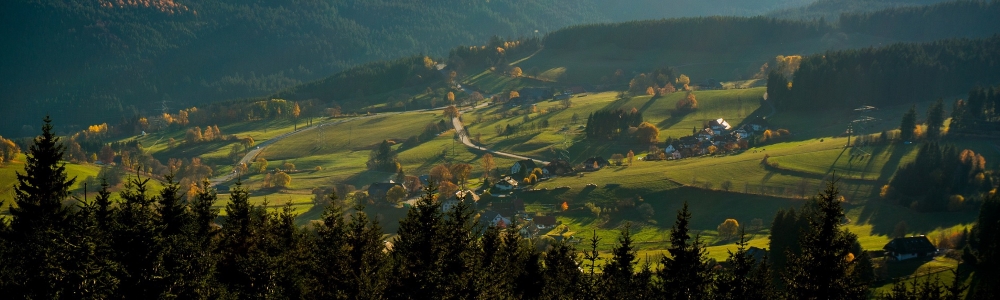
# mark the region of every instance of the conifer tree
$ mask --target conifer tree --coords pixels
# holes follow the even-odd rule
[[[432,182],[424,190],[424,195],[399,223],[398,235],[393,246],[392,256],[393,268],[390,274],[391,281],[387,292],[388,298],[399,299],[412,299],[421,295],[445,295],[450,292],[441,290],[447,285],[443,282],[444,276],[441,264],[445,251],[441,246],[442,240],[443,214],[441,210],[441,206],[434,196],[437,191],[436,187]]]
[[[563,241],[559,241],[551,246],[545,253],[544,257],[543,284],[540,299],[578,299],[582,297],[581,291],[583,280],[582,275],[578,268],[580,261],[573,246]]]
[[[788,297],[796,299],[863,299],[867,297],[868,282],[862,280],[862,270],[858,265],[858,260],[853,258],[868,254],[864,252],[851,254],[852,247],[857,241],[856,236],[845,229],[841,229],[844,213],[839,201],[839,192],[835,181],[831,181],[823,192],[812,200],[817,206],[816,211],[807,217],[810,226],[802,235],[800,241],[802,249],[801,254],[790,256],[785,277],[786,292]]]
[[[348,253],[348,269],[351,273],[350,281],[347,285],[347,295],[349,299],[377,299],[384,298],[384,293],[387,286],[387,278],[385,273],[388,269],[388,259],[384,251],[385,245],[382,239],[382,228],[376,220],[370,220],[364,212],[362,207],[358,207],[352,216],[350,222],[347,226],[346,241],[349,248]]]
[[[911,106],[911,107],[903,116],[901,120],[900,127],[900,139],[903,141],[909,141],[914,138],[913,134],[916,127],[916,113],[915,106]]]
[[[69,258],[66,262],[67,279],[60,285],[64,290],[63,294],[65,298],[88,299],[101,299],[112,298],[116,295],[119,281],[115,276],[115,271],[117,264],[113,259],[113,254],[108,233],[99,224],[95,215],[99,208],[98,201],[82,203],[78,210],[70,217],[70,229],[67,234]],[[98,199],[110,196],[105,184],[99,193]]]
[[[11,276],[6,296],[21,298],[55,298],[60,296],[60,286],[66,275],[63,263],[67,260],[68,250],[65,243],[68,225],[68,211],[61,203],[70,196],[69,188],[75,182],[75,178],[68,179],[64,163],[60,163],[63,157],[64,147],[54,133],[50,118],[46,115],[42,129],[42,135],[35,138],[33,143],[29,148],[23,173],[17,172],[17,184],[14,190],[14,203],[16,207],[10,207],[11,220],[10,229],[6,237],[10,247],[4,268]]]
[[[942,131],[943,124],[945,120],[943,105],[943,99],[939,98],[936,102],[929,107],[927,114],[927,122],[926,120],[927,129],[926,134],[928,139],[936,139],[940,138]]]
[[[969,243],[976,251],[975,273],[970,290],[971,299],[996,299],[1000,294],[1000,287],[995,283],[1000,282],[1000,193],[991,193],[982,203],[977,221],[972,230],[972,238]]]
[[[161,288],[164,283],[160,267],[163,262],[163,251],[160,236],[162,226],[153,206],[156,199],[149,195],[148,187],[150,179],[136,176],[128,179],[123,190],[119,193],[122,200],[115,215],[114,226],[111,231],[113,249],[117,260],[121,265],[118,277],[121,281],[120,296],[126,298],[154,298],[160,296]]]
[[[740,239],[737,243],[738,247],[736,252],[729,251],[729,267],[720,273],[715,281],[715,299],[745,299],[749,300],[758,299],[764,300],[775,298],[769,267],[766,257],[758,262],[748,251],[748,243],[746,233],[741,229]]]
[[[612,256],[604,266],[601,278],[604,298],[613,299],[619,297],[629,299],[640,299],[648,296],[649,282],[642,279],[649,279],[638,276],[634,271],[637,261],[636,255],[637,251],[634,246],[630,230],[632,225],[628,223],[621,229],[616,246],[612,250]]]
[[[348,283],[352,278],[349,266],[345,263],[348,259],[348,244],[347,227],[343,218],[343,211],[337,204],[335,194],[329,194],[329,204],[324,211],[321,217],[321,221],[316,228],[317,239],[314,245],[317,256],[316,264],[312,269],[314,279],[324,283],[314,287],[313,296],[322,299],[349,299],[348,290],[352,288]],[[359,211],[363,208],[359,207]]]
[[[657,270],[658,280],[656,287],[661,296],[671,299],[707,299],[709,295],[711,282],[711,273],[705,256],[706,251],[699,237],[692,238],[689,234],[689,226],[691,215],[689,211],[687,201],[678,213],[676,221],[671,230],[670,239],[671,244],[668,250],[670,256],[663,256],[661,260],[661,268]]]

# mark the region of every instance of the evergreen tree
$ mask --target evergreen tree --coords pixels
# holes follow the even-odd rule
[[[583,281],[582,275],[578,267],[581,263],[573,246],[563,241],[560,241],[550,246],[543,257],[544,263],[542,291],[540,297],[542,299],[577,299],[582,298],[581,290]]]
[[[444,298],[457,298],[461,299],[468,298],[476,294],[475,290],[476,286],[472,280],[479,268],[478,264],[479,258],[475,255],[477,243],[476,238],[480,234],[474,230],[476,223],[473,212],[463,199],[459,199],[458,203],[443,215],[440,232],[436,234],[440,239],[436,246],[440,248],[441,254],[439,266],[442,273],[441,294]],[[509,264],[505,271],[511,276],[504,276],[503,279],[515,279],[518,274],[516,269],[517,265]],[[505,240],[504,249],[517,247],[517,240]],[[518,255],[517,251],[508,251],[506,258],[511,258],[510,255]],[[510,285],[506,292],[513,292],[513,284]]]
[[[997,284],[1000,280],[1000,193],[991,193],[982,203],[977,221],[972,230],[972,238],[969,243],[976,251],[975,273],[970,290],[971,299],[997,299],[1000,295],[1000,288]]]
[[[46,116],[42,130],[42,135],[35,138],[27,154],[24,173],[17,172],[17,184],[14,190],[14,206],[10,207],[11,220],[10,229],[5,237],[10,247],[3,269],[10,275],[8,285],[4,290],[6,296],[21,298],[55,298],[61,295],[60,285],[66,278],[65,269],[62,264],[67,260],[68,250],[65,243],[68,225],[68,211],[61,203],[70,196],[69,188],[76,181],[67,177],[65,164],[61,162],[65,148],[54,133],[50,118]]]
[[[927,114],[927,122],[926,120],[927,129],[926,134],[928,139],[936,139],[940,138],[945,119],[944,111],[943,106],[943,99],[939,98],[936,102],[929,107]]]
[[[795,299],[863,299],[867,297],[867,288],[869,283],[862,279],[862,271],[858,264],[857,256],[869,255],[863,251],[859,253],[851,253],[852,247],[857,241],[856,236],[845,229],[840,228],[843,222],[844,213],[838,199],[839,191],[834,180],[823,192],[812,200],[817,206],[816,213],[806,216],[811,226],[801,235],[802,254],[790,255],[785,278],[786,292],[789,297]]]
[[[220,284],[222,289],[221,293],[237,298],[261,298],[267,296],[267,291],[273,288],[268,278],[274,278],[266,271],[269,266],[262,259],[259,244],[263,238],[263,234],[259,231],[264,231],[266,213],[250,204],[248,191],[243,187],[240,181],[230,190],[230,201],[225,208],[227,216],[222,225],[221,236],[219,244],[220,255],[216,277]]]
[[[758,261],[748,253],[746,234],[741,230],[740,239],[737,243],[738,247],[736,252],[729,251],[729,267],[719,274],[715,282],[715,299],[774,299],[776,295],[773,288],[769,265],[765,257],[762,261]]]
[[[347,225],[346,242],[349,248],[347,264],[350,271],[349,281],[346,285],[348,299],[378,299],[383,298],[387,283],[386,273],[388,265],[387,257],[384,251],[385,245],[382,239],[382,229],[376,220],[370,220],[363,211],[363,207],[358,207],[351,218],[351,222]]]
[[[692,238],[689,234],[689,226],[691,215],[689,211],[687,201],[682,209],[678,211],[677,219],[671,230],[670,239],[671,244],[668,250],[670,256],[663,256],[661,260],[661,268],[656,271],[659,280],[656,287],[661,296],[670,299],[705,299],[709,298],[710,286],[712,281],[710,267],[707,262],[705,249],[699,237]]]
[[[915,106],[911,106],[911,107],[903,116],[901,120],[900,127],[900,139],[903,141],[909,141],[914,138],[913,134],[916,127],[916,113]]]
[[[596,261],[601,260],[601,258],[597,249],[601,239],[596,234],[596,230],[592,233],[592,237],[589,241],[589,248],[584,253],[584,259],[589,262],[586,266],[589,270],[584,281],[584,298],[589,299],[599,299],[602,295],[598,288],[600,283],[597,276],[595,275]]]
[[[634,246],[630,230],[632,224],[627,224],[621,229],[616,246],[612,250],[612,256],[603,267],[603,272],[601,275],[601,285],[603,289],[604,298],[609,299],[619,298],[632,299],[639,299],[650,297],[649,292],[649,282],[641,279],[649,279],[638,276],[634,271],[637,261],[636,255],[637,251]]]
[[[100,226],[95,215],[99,208],[98,201],[93,202],[84,202],[76,212],[70,217],[70,229],[67,233],[69,258],[66,263],[67,276],[61,286],[65,289],[64,297],[79,299],[104,299],[116,297],[119,281],[114,275],[118,265],[113,259],[113,251],[111,247],[109,234]],[[99,193],[98,200],[109,197],[110,193],[105,184]]]
[[[313,277],[324,284],[315,285],[312,295],[321,299],[350,299],[349,289],[361,287],[352,287],[347,283],[353,278],[350,267],[345,262],[349,260],[347,228],[343,218],[343,210],[336,203],[336,194],[330,194],[328,204],[321,217],[321,222],[316,225],[317,240],[314,245],[318,260],[313,268]]]
[[[424,195],[399,223],[398,235],[393,246],[392,256],[393,266],[391,272],[389,287],[387,291],[388,298],[399,299],[411,299],[427,295],[448,295],[452,292],[442,290],[446,285],[441,263],[446,252],[441,246],[444,237],[442,237],[443,217],[440,203],[435,199],[436,187],[432,182],[424,189]]]
[[[155,197],[150,197],[148,187],[150,179],[136,176],[128,179],[123,190],[119,193],[122,200],[116,213],[114,225],[111,231],[112,243],[117,260],[121,265],[118,277],[121,281],[120,288],[120,296],[126,298],[155,298],[160,296],[165,284],[161,267],[163,263],[163,245],[160,235],[162,228],[161,222],[154,210]]]
[[[293,212],[291,204],[289,201],[281,210],[272,213],[262,209],[266,221],[263,248],[258,255],[259,261],[267,267],[260,272],[273,277],[263,279],[271,282],[272,289],[264,292],[269,297],[286,297],[290,299],[302,299],[307,297],[313,285],[322,283],[311,278],[309,270],[316,258],[311,246],[314,239],[294,223],[296,216]]]

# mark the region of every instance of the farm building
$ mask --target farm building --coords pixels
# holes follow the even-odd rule
[[[915,258],[933,256],[937,251],[936,247],[932,244],[926,236],[920,235],[922,236],[916,236],[900,238],[895,238],[883,247],[886,257],[888,257],[892,260],[899,261]]]

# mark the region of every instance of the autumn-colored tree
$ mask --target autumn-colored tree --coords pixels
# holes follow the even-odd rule
[[[510,91],[509,96],[508,98],[512,99],[515,98],[519,98],[520,96],[518,91],[512,91],[514,90]]]
[[[453,176],[449,167],[445,165],[438,165],[431,169],[430,174],[430,179],[435,183],[440,183],[444,181],[452,181]]]
[[[651,144],[657,142],[659,133],[659,129],[653,124],[649,122],[642,122],[638,127],[635,133],[636,138],[639,143],[646,144]]]
[[[788,56],[778,55],[775,59],[776,63],[775,66],[777,71],[781,73],[785,77],[790,79],[793,77],[794,73],[799,67],[801,63],[802,59],[802,55],[792,55]]]
[[[455,101],[455,96],[454,92],[450,92],[450,90],[446,95],[446,99],[448,102],[448,103],[453,105]]]
[[[690,78],[687,75],[683,74],[681,74],[681,75],[677,77],[676,82],[678,84],[685,86],[689,85],[691,81],[690,82]]]
[[[719,148],[714,145],[710,145],[707,149],[707,150],[709,153],[710,154],[715,154]]]
[[[301,113],[300,105],[296,102],[293,104],[290,116],[292,117],[294,125],[293,130],[297,130],[297,122]]]
[[[406,199],[407,193],[405,188],[397,185],[389,189],[386,193],[386,200],[392,205],[396,205],[402,201]]]
[[[200,127],[195,127],[190,129],[186,131],[185,136],[185,142],[189,144],[192,144],[203,141],[203,135]]]
[[[262,188],[271,188],[273,180],[272,179],[272,175],[269,173],[265,173],[264,177],[262,181]]]
[[[442,181],[438,187],[438,191],[439,199],[446,199],[455,195],[455,194],[459,189],[459,187],[453,183],[449,181]]]
[[[253,170],[257,173],[264,173],[267,169],[268,165],[268,161],[262,157],[260,157],[252,164],[251,169]]]
[[[646,95],[654,95],[656,94],[656,90],[652,87],[648,87],[646,91]]]
[[[0,159],[4,159],[5,162],[13,161],[20,152],[20,148],[11,140],[0,137]],[[79,144],[71,141],[71,144],[76,144],[76,147],[79,148]],[[71,145],[70,153],[72,154],[74,152]],[[82,150],[78,151],[82,153]]]
[[[419,177],[411,175],[406,175],[402,184],[407,190],[407,191],[412,193],[414,192],[418,192],[422,188],[422,184],[419,178]]]
[[[560,206],[560,210],[563,211],[567,211],[569,208],[568,203],[564,201]]]
[[[435,67],[435,62],[430,57],[426,56],[423,59],[423,64],[425,68],[425,69],[430,70]]]
[[[483,177],[489,179],[492,171],[496,166],[493,155],[489,153],[485,153],[480,160],[480,163],[483,170]]]
[[[88,158],[88,163],[94,163],[99,160],[96,153],[91,153],[89,157]]]
[[[457,76],[458,75],[456,71],[453,70],[448,73],[448,82],[453,82],[456,80]]]
[[[273,181],[274,179],[274,185],[277,187],[281,188],[285,188],[289,187],[291,182],[291,178],[287,173],[283,172],[277,172],[274,176]]]
[[[111,145],[104,145],[101,149],[98,154],[98,157],[101,162],[105,164],[110,164],[113,162],[116,155],[114,151],[110,146]]]
[[[450,169],[452,175],[454,176],[455,182],[464,187],[473,167],[469,164],[463,163],[458,163],[452,165]]]
[[[627,154],[627,162],[628,166],[631,166],[634,160],[635,155],[633,151],[632,150],[628,150],[630,151]]]
[[[295,170],[296,168],[294,164],[290,162],[283,162],[281,166],[281,169],[286,171],[291,170]]]
[[[213,129],[213,127],[209,126],[207,126],[202,135],[202,141],[213,141],[217,138]]]
[[[443,114],[446,118],[450,118],[449,119],[458,117],[460,114],[459,110],[454,105],[450,105],[443,110]]]
[[[675,108],[679,111],[684,112],[689,112],[697,109],[698,105],[696,97],[693,92],[688,92],[685,98],[681,99],[675,104]]]
[[[739,223],[734,219],[727,219],[717,227],[717,229],[719,236],[726,240],[730,239],[734,237],[738,234],[739,230]]]
[[[511,76],[514,77],[518,77],[522,76],[523,73],[521,68],[519,67],[514,67],[510,72]]]

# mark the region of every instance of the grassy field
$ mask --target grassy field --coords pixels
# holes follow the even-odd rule
[[[17,183],[16,173],[24,174],[25,155],[21,154],[14,160],[7,163],[0,167],[0,202],[5,203],[0,208],[0,214],[6,214],[9,206],[13,205],[14,189]],[[83,181],[89,177],[96,177],[100,170],[99,166],[88,164],[78,164],[66,163],[65,167],[68,178],[76,178],[75,182],[70,189],[74,194],[82,198],[83,196]],[[99,187],[90,186],[88,189],[92,196],[94,191]]]
[[[572,161],[578,162],[595,155],[609,156],[614,153],[625,153],[631,150],[644,153],[647,147],[630,141],[626,143],[585,140],[579,126],[586,124],[586,118],[592,112],[603,109],[635,109],[642,112],[645,120],[658,126],[660,130],[659,139],[663,141],[670,137],[677,138],[691,134],[692,128],[702,128],[704,122],[722,117],[735,126],[746,118],[755,114],[760,107],[759,99],[764,92],[763,88],[752,89],[695,91],[700,109],[692,113],[676,116],[672,114],[677,101],[684,97],[685,93],[674,93],[662,97],[640,96],[618,101],[616,92],[595,93],[571,99],[571,107],[563,110],[561,101],[545,101],[536,104],[536,112],[532,113],[530,108],[516,108],[492,106],[464,114],[463,119],[471,136],[481,135],[481,143],[493,149],[524,154],[537,157],[552,157],[552,149],[564,149],[568,151]],[[526,114],[529,122],[539,124],[543,119],[548,121],[550,127],[511,136],[499,136],[495,127],[522,124]],[[506,118],[495,118],[505,113],[512,115]]]

